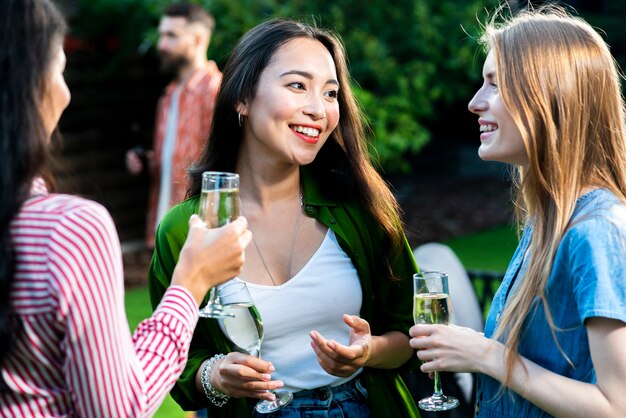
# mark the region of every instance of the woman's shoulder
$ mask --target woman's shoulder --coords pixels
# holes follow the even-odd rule
[[[346,198],[344,199],[337,199],[334,206],[329,206],[331,213],[338,224],[343,225],[350,224],[363,233],[372,234],[381,234],[382,230],[381,226],[361,202],[354,198]]]
[[[562,243],[566,248],[594,252],[605,250],[612,253],[619,248],[626,248],[626,206],[622,200],[613,193],[604,189],[596,189],[586,194],[579,199],[569,227],[564,236]]]
[[[578,219],[582,220],[586,218],[606,218],[621,221],[626,221],[626,202],[611,191],[606,189],[595,189],[585,194],[578,199],[573,216],[574,221]]]
[[[18,217],[30,217],[35,216],[42,220],[62,222],[69,219],[82,220],[86,222],[90,219],[96,219],[100,222],[110,222],[112,225],[112,219],[107,209],[102,205],[94,201],[78,196],[63,194],[45,194],[47,195],[34,196],[27,200],[23,205]]]
[[[578,199],[577,204],[572,219],[569,233],[576,235],[593,235],[598,232],[609,229],[614,229],[626,234],[626,203],[609,190],[603,189],[596,189],[584,195]]]
[[[95,257],[115,263],[119,254],[119,240],[113,220],[106,208],[101,204],[81,197],[63,194],[48,194],[31,197],[24,203],[19,213],[12,223],[12,233],[21,245],[22,250],[26,248],[35,248],[46,251],[47,255],[56,254],[59,260],[86,259]]]
[[[163,220],[165,221],[177,223],[184,219],[186,223],[191,215],[197,212],[197,209],[199,200],[199,196],[195,196],[188,198],[177,204],[173,206],[168,210],[164,216]]]
[[[157,232],[159,236],[167,235],[169,240],[175,235],[180,235],[184,241],[185,238],[188,231],[188,225],[189,219],[197,210],[199,196],[194,196],[183,201],[175,205],[167,211],[160,223]]]

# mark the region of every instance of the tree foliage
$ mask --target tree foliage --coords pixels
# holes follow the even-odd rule
[[[409,167],[402,157],[419,151],[432,135],[425,124],[436,119],[438,107],[469,98],[478,78],[475,35],[480,22],[484,21],[487,9],[491,9],[495,2],[487,0],[367,0],[318,0],[314,1],[294,0],[287,2],[276,0],[195,0],[216,15],[217,26],[209,53],[221,66],[236,41],[247,30],[270,17],[290,17],[316,23],[334,30],[341,35],[347,48],[355,89],[367,115],[373,132],[372,151],[386,171],[408,171]],[[72,19],[73,31],[79,36],[94,38],[106,33],[120,37],[119,62],[123,62],[123,55],[145,50],[156,41],[156,28],[161,11],[169,1],[161,0],[77,0],[78,6]]]

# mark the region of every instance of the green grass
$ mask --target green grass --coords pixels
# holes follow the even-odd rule
[[[459,258],[466,269],[501,273],[505,272],[516,248],[518,241],[517,234],[514,228],[510,226],[502,226],[455,238],[446,242]],[[490,307],[492,298],[499,286],[499,281],[487,280],[473,280],[474,288],[478,297],[482,302],[483,315],[486,319]]]
[[[126,312],[130,328],[133,331],[142,320],[151,316],[152,310],[149,298],[147,287],[143,287],[126,290],[125,297]],[[190,414],[182,410],[169,394],[165,399],[163,403],[154,416],[156,418],[184,418]]]
[[[141,321],[151,316],[153,311],[152,310],[149,298],[147,287],[139,287],[141,288],[126,289],[125,296],[126,313],[127,315],[129,325],[132,331],[133,331]]]
[[[504,273],[513,254],[517,245],[518,241],[515,229],[509,226],[501,226],[495,228],[455,238],[445,242],[457,255],[466,269],[495,271]]]
[[[517,237],[513,228],[507,226],[503,226],[452,239],[444,243],[452,248],[466,268],[471,269],[504,272],[517,245]],[[126,312],[131,330],[135,329],[139,322],[152,314],[147,287],[128,289],[125,296]],[[168,394],[164,402],[155,415],[155,418],[184,418],[190,414],[183,411]],[[480,292],[481,288],[476,290]]]

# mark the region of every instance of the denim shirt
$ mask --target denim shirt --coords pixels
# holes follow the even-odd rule
[[[626,322],[626,208],[609,190],[597,189],[582,196],[577,202],[569,227],[557,249],[545,292],[548,303],[556,328],[556,336],[563,351],[571,361],[571,365],[559,350],[553,338],[542,303],[536,298],[525,321],[518,349],[520,355],[555,373],[583,382],[596,383],[596,377],[591,357],[585,320],[591,317],[602,317],[616,319]],[[510,390],[506,390],[499,396],[500,383],[487,375],[479,375],[477,386],[476,416],[483,418],[520,417],[547,417],[551,416]],[[485,336],[491,338],[507,301],[517,289],[532,258],[527,252],[532,238],[532,226],[528,225],[524,232],[500,287],[494,297],[485,327]]]

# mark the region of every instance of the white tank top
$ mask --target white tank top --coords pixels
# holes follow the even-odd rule
[[[334,233],[329,229],[322,243],[306,265],[290,280],[279,286],[269,286],[246,283],[262,318],[264,330],[264,337],[261,349],[262,358],[272,362],[276,370],[272,375],[272,380],[284,380],[285,388],[293,392],[329,385],[333,386],[341,384],[351,379],[330,375],[322,369],[310,344],[309,332],[316,329],[324,338],[333,340],[348,346],[350,328],[343,321],[342,314],[359,315],[362,302],[362,292],[359,277],[350,259],[339,245]],[[361,373],[361,368],[353,376]]]

